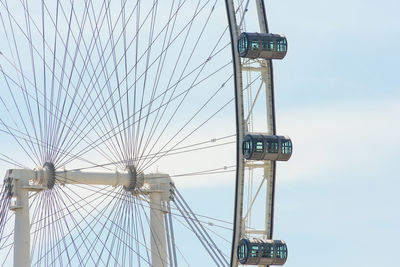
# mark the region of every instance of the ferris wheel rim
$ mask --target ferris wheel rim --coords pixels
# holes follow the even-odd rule
[[[243,100],[237,98],[243,98],[242,94],[243,90],[242,86],[243,82],[242,78],[243,70],[240,52],[237,46],[237,42],[239,42],[239,36],[244,16],[240,20],[239,26],[236,22],[236,16],[233,1],[225,0],[226,4],[230,29],[232,56],[234,60],[235,90],[235,99],[236,131],[237,136],[236,155],[237,163],[236,178],[235,201],[234,230],[232,239],[231,258],[231,266],[235,267],[239,265],[236,253],[240,240],[245,234],[245,223],[242,218],[243,208],[243,184],[245,176],[244,171],[246,167],[243,158],[241,143],[244,139],[244,133],[247,131],[244,129],[247,119],[244,115],[243,108]],[[276,161],[271,161],[269,169],[268,190],[267,205],[265,213],[266,228],[264,234],[268,239],[272,239],[274,222],[274,208],[275,194],[276,172]],[[276,127],[274,87],[272,59],[266,59],[265,64],[261,64],[260,69],[265,68],[269,70],[263,75],[267,75],[268,84],[266,84],[267,90],[269,94],[267,106],[268,116],[268,134],[276,135]],[[269,33],[268,25],[264,0],[257,0],[256,3],[257,14],[261,33]],[[247,12],[247,3],[244,13]],[[246,214],[250,211],[250,207]]]

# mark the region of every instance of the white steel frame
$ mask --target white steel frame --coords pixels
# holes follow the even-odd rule
[[[275,177],[275,162],[271,161],[266,161],[261,163],[247,162],[243,158],[241,145],[244,137],[247,133],[248,120],[253,110],[255,103],[258,99],[260,91],[263,87],[266,93],[267,121],[267,127],[266,131],[268,135],[276,135],[275,118],[273,86],[272,60],[257,59],[258,67],[249,66],[245,65],[239,56],[237,46],[237,42],[245,16],[245,13],[241,16],[239,25],[236,19],[238,6],[236,7],[233,0],[226,0],[226,4],[231,36],[231,43],[234,67],[235,81],[236,115],[237,125],[237,171],[234,228],[234,234],[232,243],[231,260],[231,267],[235,267],[239,265],[236,255],[236,249],[241,238],[250,235],[262,235],[263,238],[272,239]],[[247,72],[257,72],[261,74],[262,82],[258,90],[249,110],[249,114],[245,115],[243,105],[244,101],[243,92],[243,75]],[[264,229],[249,229],[246,225],[247,220],[252,211],[253,204],[258,197],[263,186],[266,186],[265,219]],[[245,168],[250,169],[251,173],[254,169],[262,168],[264,175],[262,181],[258,186],[257,191],[244,213],[244,196]],[[259,25],[259,32],[266,33],[268,32],[265,10],[263,0],[255,0]],[[248,0],[244,9],[246,13],[249,4]]]
[[[11,169],[7,171],[6,177],[12,183],[12,203],[10,209],[15,211],[14,242],[14,267],[26,267],[30,266],[30,232],[29,209],[29,192],[45,190],[47,181],[52,178],[46,169],[37,169],[33,170],[25,169]],[[166,174],[154,173],[143,176],[144,184],[146,184],[146,189],[140,189],[140,194],[144,194],[149,195],[150,201],[150,216],[151,252],[152,266],[159,267],[165,266],[167,262],[167,248],[164,219],[163,216],[168,213],[167,206],[171,198],[172,186],[171,178]],[[119,186],[129,186],[132,178],[130,173],[112,173],[92,172],[70,171],[65,171],[61,172],[57,172],[57,182],[63,184],[89,184]]]

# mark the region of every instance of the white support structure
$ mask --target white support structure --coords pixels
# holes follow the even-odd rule
[[[235,6],[235,1],[231,0],[225,0],[228,14],[228,21],[230,26],[231,42],[235,79],[235,87],[237,126],[237,141],[238,145],[237,158],[237,173],[236,190],[233,245],[231,255],[231,267],[237,267],[239,264],[236,255],[236,250],[240,239],[249,235],[262,235],[264,239],[272,239],[273,231],[274,182],[275,176],[275,162],[271,161],[257,162],[244,162],[242,155],[240,146],[246,133],[245,127],[248,127],[249,119],[252,114],[256,101],[260,99],[259,94],[265,89],[266,117],[266,131],[268,135],[276,135],[274,99],[273,80],[272,60],[259,58],[253,61],[248,59],[242,62],[237,51],[238,35],[242,30],[242,23],[248,12],[248,5],[250,1],[247,1],[245,7]],[[243,217],[244,191],[244,180],[245,182],[244,168],[252,169],[263,168],[263,178],[261,183],[258,188],[256,195],[250,204],[249,209]],[[250,103],[249,109],[249,113],[245,118],[243,112],[243,84],[242,77],[244,72],[256,72],[261,74],[261,84],[258,88],[254,102]],[[253,205],[260,192],[265,192],[260,188],[265,188],[266,196],[264,204],[265,217],[264,229],[250,229],[246,223],[248,222],[247,217],[251,215]],[[255,5],[260,33],[268,33],[268,28],[263,0],[255,0]],[[240,22],[238,26],[236,19]]]
[[[65,184],[83,184],[100,185],[123,186],[129,186],[130,182],[130,177],[128,173],[118,173],[120,172],[112,173],[90,172],[72,171],[68,172],[67,170],[63,172],[57,172],[56,177],[58,183]]]
[[[169,211],[165,208],[167,203],[172,197],[171,180],[168,174],[155,173],[144,175],[141,172],[133,177],[132,172],[114,173],[68,171],[52,172],[45,168],[39,168],[34,170],[24,169],[11,169],[7,171],[6,178],[12,185],[12,204],[9,208],[15,212],[14,247],[14,267],[26,267],[30,266],[30,231],[29,208],[29,191],[38,191],[47,189],[48,179],[55,179],[55,182],[61,184],[90,184],[101,185],[124,186],[129,190],[136,190],[128,187],[132,185],[132,179],[135,179],[135,183],[137,190],[141,194],[149,195],[150,201],[150,223],[152,266],[157,267],[163,267],[168,265],[165,226],[163,216]]]
[[[25,188],[29,185],[26,180],[20,179],[15,179],[13,183],[13,188],[15,196],[12,204],[10,208],[12,210],[14,210],[15,214],[14,239],[14,253],[13,257],[14,261],[14,266],[22,267],[26,267],[30,266],[30,230],[29,207],[29,189]]]
[[[148,192],[150,199],[150,215],[151,247],[152,266],[159,267],[164,266],[168,266],[167,247],[165,225],[163,216],[168,213],[168,211],[166,203],[170,200],[171,196],[171,180],[169,176],[165,174],[149,174],[145,176],[145,183],[148,183],[150,186],[150,190]]]
[[[271,219],[273,215],[272,213],[273,205],[273,189],[274,191],[273,184],[273,172],[271,164],[272,165],[270,162],[269,166],[264,168],[264,177],[267,181],[266,186],[266,196],[265,217],[265,231],[263,235],[265,239],[272,239],[271,224]]]
[[[149,193],[150,197],[150,220],[151,250],[152,266],[167,266],[167,256],[166,241],[165,228],[163,216],[162,192],[153,191]]]

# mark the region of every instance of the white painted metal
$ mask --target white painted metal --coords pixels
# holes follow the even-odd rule
[[[246,229],[245,231],[245,235],[265,235],[265,229]]]
[[[15,215],[14,238],[14,253],[13,257],[14,261],[14,266],[21,267],[26,267],[30,266],[30,232],[29,209],[29,189],[23,187],[28,186],[27,180],[21,179],[17,179],[13,181],[15,193],[14,194],[15,198],[14,201],[15,201],[14,205],[9,208],[15,211]]]
[[[261,69],[262,79],[265,85],[266,92],[267,114],[267,133],[270,135],[276,135],[275,122],[275,118],[274,101],[272,79],[272,60],[262,60],[261,64]],[[264,178],[267,179],[267,190],[265,212],[265,231],[264,238],[272,239],[271,222],[272,215],[273,209],[273,189],[274,183],[273,179],[274,173],[274,164],[271,162],[264,167]],[[258,19],[260,28],[260,32],[264,33],[268,32],[267,26],[267,22],[265,20],[264,11],[263,0],[256,0]]]
[[[246,213],[243,218],[244,221],[246,221],[249,215],[250,214],[254,204],[258,196],[258,195],[260,192],[264,183],[265,179],[262,179],[262,181],[257,190],[248,208]]]
[[[268,135],[274,135],[276,134],[274,115],[274,102],[272,88],[272,83],[271,76],[272,78],[271,67],[271,62],[269,61],[265,61],[260,65],[263,66],[263,71],[261,71],[262,77],[262,79],[265,85],[266,94],[267,112],[267,131]]]
[[[270,162],[269,166],[264,168],[264,176],[267,181],[266,185],[267,185],[265,215],[265,227],[264,238],[268,239],[272,239],[271,225],[271,221],[273,205],[273,200],[272,202],[273,194],[273,176],[271,162]]]
[[[36,180],[37,178],[37,173],[35,170],[25,169],[9,169],[6,174],[6,177],[8,177],[12,179],[14,181],[19,181],[21,185],[21,186],[25,186],[29,185],[29,181],[32,180]]]
[[[271,161],[266,161],[262,163],[246,162],[245,166],[242,158],[237,167],[241,174],[238,178],[237,198],[235,205],[235,222],[240,224],[235,227],[236,236],[234,238],[234,248],[237,248],[238,242],[244,235],[253,234],[262,235],[263,238],[272,239],[272,227],[271,223],[273,216],[274,172],[275,164]],[[267,119],[266,132],[270,135],[276,134],[272,73],[272,60],[257,59],[252,61],[246,60],[242,67],[240,58],[238,58],[237,47],[238,33],[241,29],[236,24],[236,11],[239,7],[235,7],[233,0],[226,0],[227,5],[228,17],[231,29],[232,46],[234,50],[233,60],[236,77],[235,85],[236,87],[237,109],[240,110],[238,118],[240,129],[238,131],[244,133],[244,125],[247,125],[247,120],[252,112],[262,87],[263,87],[266,93],[266,121]],[[263,168],[263,178],[257,190],[256,194],[249,205],[246,215],[243,218],[243,201],[244,167],[248,168],[251,171],[256,168]],[[256,72],[261,74],[262,83],[250,107],[249,114],[246,118],[243,115],[243,92],[242,72]],[[251,216],[251,208],[264,185],[266,189],[265,212],[265,220],[264,229],[250,230],[246,225],[246,218]],[[268,32],[263,0],[255,0],[255,6],[257,10],[257,16],[259,24],[259,32],[266,33]],[[249,12],[247,11],[248,3],[247,1],[243,16],[240,20],[240,26],[243,24],[244,18]],[[237,267],[238,263],[235,256],[232,260],[231,266]],[[243,139],[243,135],[238,137],[238,141],[240,146]]]
[[[266,25],[267,25],[265,20],[264,13],[265,12],[263,2],[265,0],[255,0],[256,4],[257,13],[258,17],[259,26],[260,28],[260,32],[265,33],[269,32],[268,31],[267,27],[266,29]]]
[[[154,191],[149,193],[150,197],[150,220],[151,242],[151,250],[152,266],[157,267],[167,266],[167,249],[165,231],[165,226],[163,216],[162,191],[158,192]]]
[[[26,267],[30,266],[30,230],[29,207],[29,191],[38,191],[45,189],[45,187],[31,184],[33,180],[37,180],[38,174],[35,170],[23,169],[9,169],[6,174],[6,178],[11,178],[12,190],[12,201],[9,209],[15,211],[14,234],[14,252],[13,258],[14,266],[21,267]]]
[[[257,91],[256,96],[255,96],[252,104],[250,108],[247,116],[245,120],[246,124],[246,126],[252,113],[255,105],[257,101],[259,95],[263,86],[263,83],[261,83]]]
[[[49,178],[49,172],[42,168],[38,168],[34,170],[24,169],[11,169],[7,171],[6,177],[11,178],[13,187],[12,206],[11,204],[10,209],[15,211],[14,248],[14,266],[19,267],[26,267],[30,266],[30,232],[29,209],[29,192],[47,189],[46,185]],[[168,212],[164,204],[171,199],[171,180],[168,174],[154,173],[146,175],[140,174],[135,178],[140,180],[139,184],[147,184],[146,188],[138,190],[142,194],[148,194],[150,198],[150,221],[151,243],[152,266],[159,267],[167,266],[167,251],[164,220],[163,215]],[[101,185],[124,186],[129,186],[132,178],[128,172],[120,173],[83,172],[79,171],[63,171],[61,172],[56,172],[56,183],[67,184],[90,184]]]
[[[90,172],[72,171],[66,171],[62,172],[56,172],[57,183],[66,184],[84,184],[101,185],[105,185],[118,186],[120,185],[125,186],[129,186],[131,177],[128,173],[120,173],[118,172],[112,173]]]
[[[242,70],[247,71],[253,71],[261,73],[262,80],[265,90],[266,94],[267,122],[267,131],[268,135],[274,135],[276,132],[275,125],[274,112],[274,100],[272,84],[272,61],[270,60],[259,59],[256,61],[259,65],[259,67],[246,67]],[[273,162],[269,161],[264,163],[264,176],[262,181],[266,180],[266,192],[265,215],[265,226],[264,230],[260,230],[264,238],[272,239],[271,222],[273,206],[273,177],[274,167]],[[260,32],[264,33],[268,32],[267,25],[265,20],[264,11],[263,0],[256,0],[256,5]],[[251,165],[246,165],[246,167],[251,169],[254,167]],[[246,228],[245,226],[242,227]]]

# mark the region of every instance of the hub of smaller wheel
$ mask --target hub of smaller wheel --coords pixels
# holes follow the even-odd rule
[[[47,187],[48,189],[52,189],[54,187],[55,183],[55,168],[54,164],[50,162],[46,162],[43,167],[45,170],[47,174]]]
[[[43,166],[42,168],[37,168],[35,169],[36,175],[35,184],[44,185],[42,186],[47,186],[48,189],[52,189],[54,187],[56,178],[55,177],[55,168],[54,164],[50,162],[46,162]]]
[[[136,166],[130,165],[126,167],[126,171],[128,172],[130,179],[130,183],[128,186],[124,186],[124,189],[128,191],[134,191],[135,189],[140,188],[143,186],[144,182],[144,176],[143,172],[138,172],[135,167]]]

